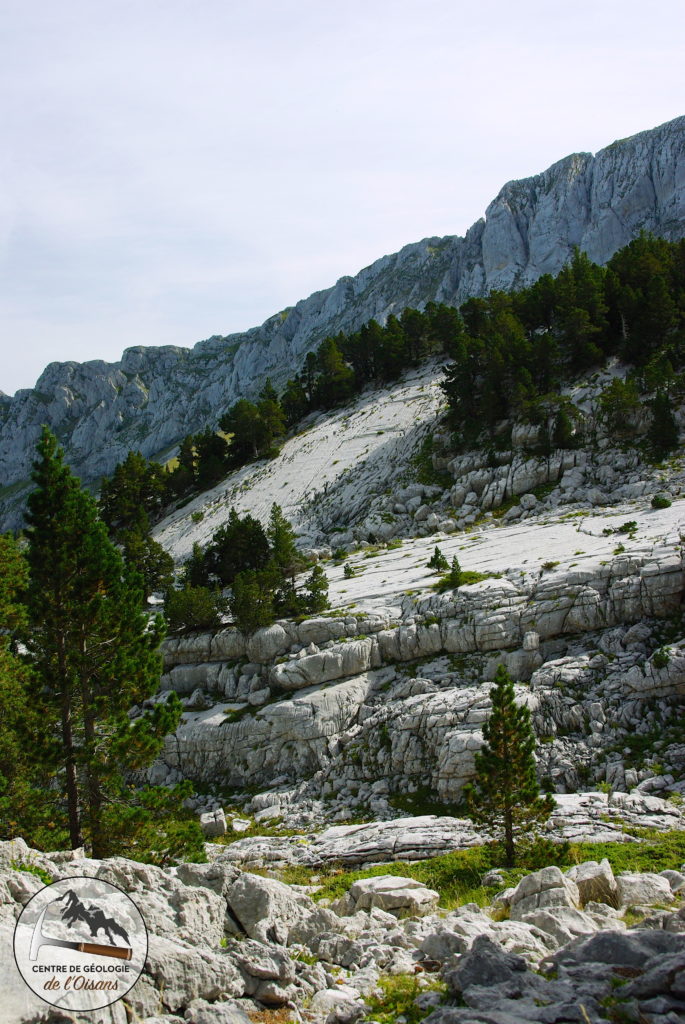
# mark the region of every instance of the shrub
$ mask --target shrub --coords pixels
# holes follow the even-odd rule
[[[670,654],[666,648],[662,647],[654,652],[652,656],[652,664],[658,669],[663,669],[670,663]]]
[[[170,590],[167,594],[164,607],[164,613],[171,631],[187,630],[216,629],[221,625],[221,614],[227,610],[227,601],[221,597],[219,593],[202,586],[187,586],[179,590]]]
[[[661,494],[657,494],[652,497],[651,502],[651,507],[654,509],[664,509],[672,506],[672,502],[670,499],[665,496]]]

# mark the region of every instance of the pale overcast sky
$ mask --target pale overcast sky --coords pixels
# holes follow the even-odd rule
[[[507,180],[534,174],[572,151],[591,151],[685,113],[684,78],[685,5],[682,0],[578,0],[564,7],[545,0],[479,0],[348,0],[345,5],[304,0],[106,0],[0,0],[0,390],[32,386],[45,365],[52,360],[118,359],[128,345],[193,344],[203,338],[253,327],[272,314],[410,242],[432,235],[463,234]]]

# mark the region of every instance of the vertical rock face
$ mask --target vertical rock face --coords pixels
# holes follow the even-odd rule
[[[644,229],[672,240],[685,234],[685,117],[613,144],[596,155],[572,154],[533,178],[508,183],[465,237],[427,238],[377,261],[353,277],[342,277],[332,288],[316,293],[246,333],[204,340],[190,350],[170,346],[127,349],[120,362],[51,363],[32,390],[19,391],[13,398],[0,394],[0,528],[17,523],[41,423],[47,422],[59,437],[75,470],[87,482],[111,471],[132,447],[154,457],[169,449],[186,433],[197,430],[241,396],[251,396],[268,375],[278,385],[299,368],[303,356],[329,334],[353,330],[373,317],[383,321],[389,314],[433,300],[454,304],[493,289],[527,285],[544,273],[557,273],[577,244],[600,264]]]

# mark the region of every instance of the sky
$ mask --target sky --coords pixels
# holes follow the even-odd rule
[[[0,0],[0,391],[32,386],[49,361],[115,359],[130,345],[192,345],[205,338],[246,329],[382,256],[424,237],[464,233],[507,181],[539,172],[571,151],[597,151],[611,142],[685,114],[683,64],[685,5],[681,0],[579,0],[564,6],[547,1],[347,0],[346,5],[309,0],[181,0]]]

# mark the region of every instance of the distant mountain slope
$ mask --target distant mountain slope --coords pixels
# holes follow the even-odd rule
[[[0,527],[17,524],[41,424],[47,422],[60,438],[74,469],[87,483],[108,472],[134,447],[150,457],[168,450],[186,433],[197,430],[241,396],[253,393],[267,375],[280,384],[298,368],[304,354],[330,333],[353,330],[374,316],[381,321],[391,312],[435,300],[457,305],[470,295],[527,284],[545,272],[557,273],[576,244],[598,262],[604,262],[643,229],[673,240],[685,234],[685,117],[610,145],[595,156],[577,153],[560,161],[541,174],[505,185],[486,213],[463,237],[430,238],[403,248],[399,253],[383,257],[353,277],[342,277],[332,288],[316,293],[246,333],[204,340],[190,350],[171,346],[127,349],[120,362],[51,363],[32,390],[19,391],[13,398],[0,395]]]

